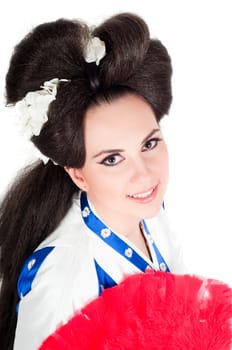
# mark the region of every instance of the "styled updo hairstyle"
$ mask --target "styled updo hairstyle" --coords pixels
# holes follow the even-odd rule
[[[54,78],[66,79],[70,82],[61,82],[59,86],[56,100],[51,104],[47,122],[44,126],[39,136],[33,137],[33,141],[40,151],[60,165],[80,168],[84,163],[84,146],[82,125],[86,111],[90,106],[103,100],[108,100],[129,92],[135,93],[144,97],[150,104],[154,110],[158,121],[168,112],[171,101],[171,68],[170,59],[167,51],[160,41],[150,39],[147,26],[142,19],[134,15],[125,13],[112,17],[94,30],[92,34],[87,26],[80,22],[61,19],[55,22],[43,24],[36,28],[16,47],[6,79],[6,86],[8,103],[14,103],[21,99],[30,91],[38,90],[43,83]],[[99,37],[106,44],[106,55],[98,66],[94,63],[86,63],[84,57],[84,50],[90,35]]]
[[[48,120],[44,125],[39,136],[33,136],[31,140],[40,151],[51,160],[45,165],[40,161],[23,170],[5,197],[0,209],[0,276],[2,283],[0,302],[0,350],[12,350],[16,321],[16,306],[18,302],[17,289],[17,280],[24,261],[34,250],[59,224],[71,206],[74,193],[79,191],[63,168],[64,166],[79,168],[83,166],[85,161],[85,152],[83,130],[83,122],[87,109],[97,104],[108,102],[127,94],[136,94],[143,97],[153,109],[158,122],[169,110],[172,98],[171,89],[171,61],[166,49],[159,40],[150,39],[148,28],[144,21],[138,16],[128,13],[123,13],[110,18],[90,32],[88,26],[81,22],[63,19],[37,26],[15,47],[6,78],[6,89],[7,103],[14,104],[21,99],[29,92],[39,90],[44,82],[56,78],[69,80],[59,82],[56,98],[50,105],[48,113]],[[87,63],[84,58],[85,49],[89,38],[96,36],[105,42],[106,54],[98,66],[94,63]]]

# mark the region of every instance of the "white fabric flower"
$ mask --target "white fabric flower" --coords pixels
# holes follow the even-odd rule
[[[108,238],[111,234],[111,233],[110,229],[106,228],[105,228],[101,230],[101,236],[104,238]]]
[[[106,54],[106,50],[104,41],[101,40],[97,37],[92,37],[88,42],[85,49],[85,61],[88,63],[96,62],[96,65],[99,65],[100,61]]]
[[[125,251],[126,252],[124,252],[127,257],[130,258],[132,257],[133,253],[132,249],[128,247]]]
[[[56,99],[57,87],[59,83],[59,79],[56,78],[46,82],[41,86],[41,90],[34,91],[32,92],[28,92],[24,98],[15,104],[18,118],[18,123],[20,123],[22,133],[26,138],[30,139],[33,135],[38,136],[44,124],[48,119],[47,113],[51,102]]]
[[[82,212],[82,216],[84,217],[88,217],[90,213],[90,211],[88,207],[85,207]]]
[[[56,99],[57,87],[60,81],[70,81],[66,79],[61,79],[55,78],[51,80],[44,82],[43,86],[41,86],[41,90],[34,91],[32,92],[28,92],[24,98],[15,104],[17,118],[16,123],[19,127],[22,135],[25,139],[29,141],[33,135],[38,136],[40,133],[43,126],[48,120],[48,116],[47,114],[49,109],[50,103]],[[31,154],[42,160],[46,164],[49,160],[49,158],[41,153],[31,141]],[[52,160],[53,164],[58,164],[56,163]]]

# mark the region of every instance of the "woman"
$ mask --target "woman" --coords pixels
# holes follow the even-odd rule
[[[171,102],[171,62],[167,51],[160,41],[150,39],[147,25],[136,15],[124,13],[111,17],[91,32],[87,26],[78,21],[60,20],[38,26],[16,46],[6,79],[7,102],[16,106],[24,132],[39,151],[41,161],[25,170],[6,196],[1,208],[0,236],[1,252],[1,273],[3,280],[1,295],[0,340],[2,349],[37,349],[43,340],[84,305],[100,294],[103,289],[117,285],[125,276],[150,269],[182,273],[184,269],[179,247],[168,226],[162,205],[168,179],[168,154],[159,125],[161,118],[168,112]]]

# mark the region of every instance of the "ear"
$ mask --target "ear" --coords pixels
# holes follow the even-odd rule
[[[85,178],[82,173],[82,170],[80,169],[65,167],[64,168],[67,173],[68,173],[72,180],[81,190],[86,191],[88,190],[88,187]]]

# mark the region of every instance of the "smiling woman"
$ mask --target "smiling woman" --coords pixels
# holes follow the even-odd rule
[[[178,273],[185,272],[179,245],[169,227],[162,204],[168,180],[168,154],[159,124],[162,117],[168,113],[172,99],[171,88],[171,61],[167,50],[159,40],[150,38],[147,26],[140,17],[127,13],[114,15],[92,31],[79,21],[60,20],[38,26],[17,45],[12,57],[6,79],[7,102],[17,108],[24,132],[38,151],[40,160],[30,167],[24,170],[6,196],[1,206],[0,233],[2,283],[0,317],[0,350],[19,349],[29,350],[38,349],[44,339],[91,300],[101,295],[102,290],[118,284],[127,276],[150,269]]]
[[[168,168],[167,149],[153,111],[149,104],[143,99],[135,94],[129,94],[109,102],[103,102],[87,111],[84,126],[84,134],[86,150],[86,157],[84,166],[80,169],[72,168],[66,168],[75,184],[88,193],[88,197],[99,215],[104,219],[105,223],[116,231],[133,239],[140,234],[138,222],[142,219],[156,216],[162,204],[164,194],[167,186]]]

